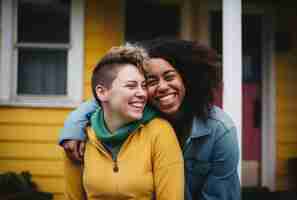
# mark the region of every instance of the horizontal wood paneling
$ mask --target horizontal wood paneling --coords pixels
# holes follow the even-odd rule
[[[286,112],[282,112],[281,111],[282,115],[283,116],[277,117],[278,123],[278,125],[283,126],[287,126],[287,127],[291,126],[296,127],[297,120],[297,116],[296,118],[295,113],[291,112],[287,113]],[[282,132],[282,134],[287,134],[289,131],[285,129],[283,129]]]
[[[92,97],[90,81],[93,69],[101,57],[113,46],[117,46],[121,44],[123,40],[124,27],[123,4],[115,0],[104,0],[99,3],[95,0],[89,0],[86,7],[85,34],[85,60],[84,83],[84,99],[88,99]]]
[[[34,143],[12,142],[0,142],[0,159],[2,160],[4,159],[17,160],[61,160],[62,158],[62,148],[60,148],[57,144],[53,143],[43,143],[45,144],[38,143]]]
[[[62,125],[67,115],[70,111],[69,109],[55,109],[23,108],[9,108],[1,107],[0,112],[0,123],[4,123],[15,124],[19,123],[20,124],[24,123],[25,124],[33,124],[52,125]]]
[[[296,42],[290,44],[290,49],[285,52],[277,52],[275,59],[276,69],[276,97],[277,95],[276,104],[276,127],[277,139],[276,143],[277,151],[277,167],[276,172],[277,190],[284,190],[289,188],[288,181],[288,169],[287,164],[289,158],[297,157],[297,106],[296,102],[297,96],[296,88],[297,82],[297,61],[296,57],[297,53],[296,48],[297,50],[297,38],[295,33],[297,29],[292,28],[290,23],[283,23],[291,20],[296,20],[297,18],[296,14],[292,15],[284,9],[279,14],[278,19],[278,31],[286,31],[291,30],[287,33],[293,37],[289,38]],[[291,16],[289,20],[288,21],[288,16]]]
[[[43,177],[33,176],[32,179],[34,182],[38,183],[38,189],[40,189],[40,191],[46,191],[51,192],[57,194],[63,194],[65,186],[63,178],[51,177]]]
[[[63,161],[40,160],[7,160],[1,159],[0,162],[0,172],[4,172],[11,171],[19,173],[23,171],[29,171],[32,175],[36,176],[40,176],[47,177],[45,176],[58,177],[62,177],[64,176],[64,172]]]
[[[16,124],[12,126],[11,124],[7,123],[0,123],[0,131],[1,129],[0,138],[0,142],[7,141],[13,141],[36,142],[40,141],[41,142],[50,142],[54,143],[57,142],[58,137],[62,127],[62,125],[42,125],[36,124],[38,125],[26,124]]]
[[[284,137],[279,137],[277,141],[279,143],[284,145],[289,144],[294,144],[294,146],[297,146],[297,135],[296,131],[297,127],[295,126],[284,126],[283,128],[287,130],[286,136]],[[278,126],[282,127],[281,125]]]
[[[54,200],[66,200],[66,198],[64,194],[62,193],[57,193],[59,194],[54,194]]]
[[[287,99],[287,101],[279,101],[277,105],[277,109],[281,112],[289,113],[293,112],[291,113],[297,113],[297,108],[296,99]]]
[[[285,159],[295,157],[297,156],[297,144],[295,143],[288,143],[282,144],[284,143],[278,143],[278,149],[277,154],[278,158],[283,159]]]
[[[57,144],[59,133],[67,116],[71,109],[59,108],[37,108],[15,107],[0,107],[0,172],[13,171],[17,172],[28,171],[33,175],[33,179],[42,191],[53,192],[55,196],[55,200],[60,200],[65,199],[63,194],[64,188],[64,182],[63,178],[64,174],[62,156],[62,150]],[[85,98],[91,98],[90,81],[91,74],[94,66],[106,51],[113,46],[121,44],[123,40],[124,26],[123,21],[122,4],[115,0],[104,0],[100,1],[94,0],[86,0],[85,19],[85,39],[84,50],[85,54],[84,89]]]

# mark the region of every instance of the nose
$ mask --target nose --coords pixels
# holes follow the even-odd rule
[[[142,99],[147,99],[147,90],[142,87],[139,87],[137,91],[136,92],[136,96]]]
[[[160,80],[157,87],[157,92],[162,92],[167,91],[169,87],[168,88],[168,84],[165,80],[161,79]]]

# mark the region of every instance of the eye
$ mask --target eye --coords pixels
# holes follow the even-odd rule
[[[167,74],[164,78],[164,80],[169,81],[174,80],[176,76],[174,75],[176,74]]]
[[[147,87],[154,86],[158,84],[158,80],[155,78],[148,78],[146,81],[146,83]]]
[[[130,89],[133,89],[138,86],[135,84],[127,84],[126,87]]]
[[[145,80],[141,85],[142,89],[145,89],[146,91],[147,87],[147,82]]]

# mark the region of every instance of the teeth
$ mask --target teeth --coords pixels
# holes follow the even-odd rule
[[[131,105],[135,107],[142,108],[143,107],[143,103],[132,103]]]
[[[170,94],[172,95],[168,95],[160,98],[160,101],[165,101],[169,100],[169,99],[174,97],[174,94]]]

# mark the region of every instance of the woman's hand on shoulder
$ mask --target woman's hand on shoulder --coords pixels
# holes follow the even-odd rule
[[[71,160],[75,162],[82,163],[83,161],[84,152],[85,148],[85,141],[75,140],[66,140],[61,144],[66,154]]]

